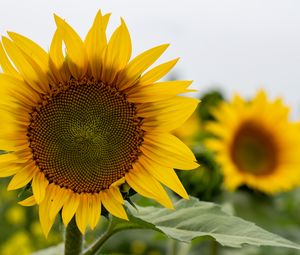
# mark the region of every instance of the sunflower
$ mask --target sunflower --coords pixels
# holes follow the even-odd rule
[[[254,99],[246,101],[236,94],[232,102],[224,102],[218,107],[214,109],[213,113],[217,121],[208,124],[207,129],[216,136],[207,141],[206,145],[217,153],[217,160],[221,164],[223,173],[225,178],[224,183],[226,188],[233,190],[239,186],[244,185],[261,191],[265,193],[270,194],[291,189],[299,182],[300,172],[300,134],[299,123],[289,121],[289,110],[279,98],[273,101],[268,100],[265,91],[259,91]]]
[[[99,10],[91,28],[83,41],[70,25],[56,15],[55,20],[57,27],[48,53],[31,40],[17,33],[8,32],[9,37],[3,37],[0,46],[0,62],[3,72],[0,76],[1,110],[0,148],[10,153],[0,156],[0,177],[13,176],[8,186],[8,190],[15,190],[31,184],[33,195],[20,202],[24,206],[39,204],[39,216],[43,231],[47,235],[53,224],[57,214],[61,212],[63,222],[66,226],[74,216],[78,227],[83,234],[88,224],[93,230],[99,220],[102,206],[114,216],[127,219],[120,185],[126,183],[137,192],[146,197],[154,199],[167,208],[173,208],[172,203],[162,184],[167,186],[185,199],[189,197],[173,169],[192,169],[198,166],[192,153],[186,145],[169,133],[184,123],[197,106],[198,100],[178,95],[187,92],[191,81],[173,81],[157,82],[177,63],[177,58],[147,70],[162,54],[169,45],[165,44],[149,49],[131,60],[131,39],[125,22],[121,18],[121,24],[107,41],[106,30],[110,15],[102,15]]]

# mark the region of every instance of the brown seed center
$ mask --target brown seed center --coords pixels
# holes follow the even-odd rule
[[[47,96],[42,97],[42,102],[31,112],[31,122],[27,132],[34,159],[37,165],[49,181],[77,192],[97,193],[101,190],[106,189],[113,183],[121,178],[132,168],[132,164],[136,161],[140,153],[139,147],[143,141],[143,132],[141,128],[141,119],[136,116],[136,108],[134,104],[128,102],[125,96],[114,88],[103,83],[90,81],[78,82],[72,79],[67,85],[53,91]]]
[[[269,174],[275,171],[278,161],[278,148],[273,136],[261,127],[257,126],[257,124],[250,122],[242,124],[236,133],[231,146],[231,156],[233,161],[240,171],[245,172],[251,173],[255,175],[264,175]]]

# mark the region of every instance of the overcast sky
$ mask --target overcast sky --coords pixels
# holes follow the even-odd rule
[[[56,13],[66,20],[84,37],[98,9],[105,13],[112,12],[112,21],[110,25],[109,32],[118,25],[120,16],[124,18],[130,30],[135,54],[162,43],[171,43],[169,50],[165,53],[162,60],[167,60],[180,56],[181,60],[174,70],[181,79],[194,79],[194,87],[202,92],[215,87],[219,87],[229,96],[234,92],[238,92],[245,96],[252,96],[258,88],[264,88],[273,96],[283,96],[286,102],[293,107],[294,116],[300,116],[300,0],[165,0],[109,0],[105,1],[87,0],[28,0],[24,1],[16,0],[0,0],[0,32],[3,36],[8,30],[27,35],[48,50],[55,27],[52,14]]]

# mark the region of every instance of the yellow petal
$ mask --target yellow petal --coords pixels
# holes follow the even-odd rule
[[[49,65],[52,72],[54,76],[57,80],[59,82],[66,82],[70,79],[70,75],[71,75],[66,63],[65,58],[62,51],[62,37],[61,32],[57,29],[53,37],[50,48],[49,55],[50,56],[49,61]]]
[[[54,184],[50,194],[51,202],[49,208],[49,216],[51,220],[56,217],[56,216],[61,209],[63,205],[66,201],[68,199],[68,195],[69,193],[66,188],[62,188]]]
[[[86,52],[84,44],[79,36],[72,27],[68,24],[62,19],[56,15],[54,15],[56,24],[57,24],[57,28],[61,31],[61,34],[65,43],[67,50],[68,61],[68,65],[72,75],[77,79],[81,79],[86,74],[88,66],[88,61]]]
[[[51,220],[49,216],[50,196],[47,194],[51,193],[49,192],[51,189],[51,185],[50,185],[47,187],[45,199],[40,203],[39,208],[39,217],[43,233],[47,237],[50,230],[53,225],[55,218],[54,218]]]
[[[206,130],[211,133],[221,138],[225,139],[230,136],[229,135],[229,134],[226,128],[226,127],[223,126],[216,122],[208,122],[205,126],[205,130]]]
[[[184,170],[188,170],[197,168],[199,165],[195,162],[180,158],[175,155],[164,150],[160,150],[151,146],[143,144],[140,148],[143,153],[144,154],[149,158],[150,158],[159,164],[160,164],[167,167],[179,169]]]
[[[36,169],[35,162],[32,162],[24,167],[24,168],[17,172],[11,180],[9,184],[7,189],[9,190],[13,190],[18,189],[27,185],[32,179],[34,175],[38,173],[38,170]]]
[[[31,196],[23,200],[18,202],[18,204],[22,205],[23,206],[32,206],[37,204],[35,200],[34,196]]]
[[[126,213],[121,203],[114,199],[113,195],[112,195],[110,190],[100,191],[100,198],[103,205],[111,214],[117,217],[128,220],[127,214]]]
[[[45,195],[46,187],[47,187],[49,182],[48,181],[45,177],[43,173],[39,172],[40,173],[35,174],[32,181],[32,188],[36,203],[39,204],[44,199]]]
[[[145,70],[153,64],[163,53],[167,48],[169,46],[168,44],[164,44],[153,48],[146,51],[136,57],[132,60],[130,62],[126,68],[120,75],[118,79],[118,87],[122,90],[132,86]]]
[[[43,49],[37,44],[31,40],[22,35],[12,32],[8,32],[8,34],[13,41],[14,41],[17,46],[29,56],[31,56],[43,71],[44,73],[48,73],[48,55],[44,49]]]
[[[10,58],[19,71],[22,76],[31,86],[33,88],[39,92],[41,93],[45,93],[48,89],[48,83],[49,85],[48,79],[46,75],[38,65],[32,58],[25,54],[11,41],[7,38],[3,36],[2,41],[4,46]]]
[[[138,106],[137,111],[137,116],[144,118],[143,123],[143,130],[151,132],[153,130],[161,132],[168,132],[176,129],[183,125],[195,110],[199,102],[197,99],[177,96],[177,97],[167,100],[160,101],[151,103],[145,103]]]
[[[97,80],[101,77],[102,64],[103,52],[107,45],[106,34],[106,28],[109,20],[110,14],[107,14],[103,16],[102,15],[100,11],[98,11],[93,24],[86,37],[84,42],[87,52],[87,54],[91,68],[92,73],[93,77]]]
[[[87,226],[89,214],[89,207],[88,198],[87,194],[80,194],[80,200],[79,205],[76,212],[76,217],[75,215],[77,226],[83,235]]]
[[[204,145],[210,150],[215,151],[222,151],[220,150],[224,149],[225,144],[221,141],[220,140],[215,138],[210,138],[212,139],[208,139],[204,141]]]
[[[174,157],[178,157],[183,159],[187,161],[196,161],[196,159],[192,151],[179,139],[173,135],[168,133],[146,133],[144,137],[144,144],[150,145],[151,146],[155,148],[157,147],[160,151],[163,150],[174,155]]]
[[[122,204],[124,204],[124,200],[121,193],[119,189],[119,187],[112,186],[109,188],[110,192],[116,201],[117,201]]]
[[[62,217],[64,225],[65,225],[66,227],[73,217],[79,205],[79,196],[78,194],[71,191],[69,191],[68,197],[66,201],[63,206],[62,213]]]
[[[22,169],[22,165],[18,164],[17,165],[18,159],[18,157],[13,153],[8,153],[0,155],[0,177],[5,177],[13,175],[20,171]]]
[[[101,213],[101,204],[99,195],[93,194],[94,195],[89,195],[89,202],[90,204],[89,209],[89,214],[88,221],[89,219],[89,224],[92,230],[94,229],[99,221]]]
[[[102,72],[102,80],[110,84],[114,80],[116,75],[118,71],[122,70],[127,64],[131,56],[132,49],[131,44],[131,39],[125,22],[121,18],[121,24],[115,31],[111,37],[105,52],[105,57],[103,61],[103,66],[104,70]]]
[[[21,79],[21,77],[20,75],[13,66],[7,56],[3,48],[1,42],[0,44],[0,67],[2,68],[3,72],[16,78]]]
[[[164,206],[168,208],[173,208],[173,206],[172,202],[168,196],[166,192],[159,182],[148,173],[144,168],[144,167],[137,162],[133,165],[133,169],[126,173],[125,177],[128,184],[131,187],[138,193],[146,197],[148,197],[156,200]]]
[[[119,179],[110,185],[112,186],[110,187],[118,187],[125,183],[126,181],[125,182],[125,177],[123,177]]]
[[[159,65],[150,70],[146,73],[140,78],[139,83],[141,85],[148,85],[153,83],[159,80],[167,74],[174,66],[178,61],[180,59],[178,58],[176,59],[175,59]]]
[[[172,168],[170,168],[160,165],[156,163],[150,159],[144,156],[139,157],[139,161],[146,171],[159,181],[171,189],[179,195],[184,198],[187,199],[189,198],[187,193],[175,172]]]
[[[16,162],[18,159],[17,155],[13,153],[4,153],[6,154],[1,154],[0,157],[0,164],[6,164]]]
[[[6,177],[16,174],[21,168],[22,167],[17,164],[12,163],[8,164],[2,164],[1,162],[0,167],[0,177]]]
[[[24,104],[28,107],[29,106],[30,107],[38,103],[39,99],[40,101],[38,94],[29,86],[23,81],[15,78],[9,75],[1,74],[0,75],[0,81],[2,88],[5,87],[5,92],[4,91],[1,93],[5,93],[10,96],[14,99],[13,100],[17,99],[18,100],[18,104]],[[28,116],[25,117],[28,119]]]
[[[172,98],[179,94],[181,94],[187,91],[188,86],[193,82],[191,81],[169,81],[167,82],[161,82],[155,83],[151,85],[140,87],[136,87],[128,91],[128,99],[130,102],[137,103],[142,103],[155,102]]]

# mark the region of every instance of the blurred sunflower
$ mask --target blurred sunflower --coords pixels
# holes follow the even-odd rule
[[[239,95],[235,96],[232,102],[222,102],[219,107],[212,110],[217,122],[211,122],[207,125],[207,129],[217,137],[208,140],[206,144],[209,148],[217,152],[217,160],[221,165],[225,180],[225,185],[228,189],[233,190],[243,184],[266,193],[272,193],[289,190],[299,183],[300,171],[300,134],[299,123],[289,121],[289,110],[279,98],[274,101],[269,101],[266,96],[265,92],[260,91],[252,101],[245,101]]]
[[[177,96],[187,91],[191,81],[176,81],[156,82],[161,78],[175,65],[178,59],[161,64],[145,72],[161,55],[169,45],[161,45],[148,50],[131,60],[131,41],[129,33],[123,19],[107,43],[106,30],[110,14],[102,15],[99,11],[84,41],[78,35],[64,20],[55,16],[57,28],[48,53],[30,39],[18,34],[9,32],[9,38],[3,37],[2,41],[4,48],[0,45],[0,63],[4,74],[0,74],[1,106],[0,115],[2,119],[1,125],[0,148],[10,152],[0,157],[0,177],[14,175],[8,186],[9,190],[18,189],[31,183],[33,195],[19,203],[25,206],[39,204],[39,215],[43,231],[47,235],[59,211],[62,210],[63,223],[67,225],[74,215],[80,231],[84,232],[88,224],[93,230],[99,220],[102,205],[112,214],[123,219],[127,219],[119,186],[125,182],[140,194],[156,200],[166,207],[172,208],[172,203],[161,183],[167,186],[185,198],[189,197],[173,169],[192,169],[198,166],[192,153],[187,146],[169,132],[180,126],[192,114],[198,103],[197,99]],[[67,49],[64,55],[63,43]]]

